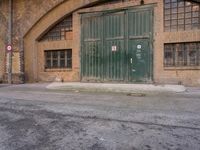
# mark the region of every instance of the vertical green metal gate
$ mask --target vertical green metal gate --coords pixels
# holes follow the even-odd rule
[[[82,27],[81,32],[82,36],[81,51],[81,81],[97,81],[106,82],[110,81],[125,82],[146,82],[152,80],[152,35],[153,17],[153,13],[152,9],[135,9],[118,11],[106,12],[96,13],[98,14],[90,13],[82,15]]]

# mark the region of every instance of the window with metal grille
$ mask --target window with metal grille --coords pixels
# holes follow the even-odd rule
[[[166,44],[164,46],[164,66],[167,67],[172,67],[177,66],[175,67],[184,66],[200,66],[200,42],[195,42],[197,43],[184,43]]]
[[[66,49],[68,50],[47,50],[43,53],[45,53],[45,69],[49,69],[70,68],[68,69],[72,68],[72,50],[70,49]]]
[[[65,17],[62,21],[58,23],[45,34],[39,41],[53,41],[62,40],[66,40],[66,33],[68,32],[72,32],[72,15]]]
[[[196,29],[200,29],[200,3],[190,1],[186,0],[164,0],[164,27],[165,31],[180,31]]]

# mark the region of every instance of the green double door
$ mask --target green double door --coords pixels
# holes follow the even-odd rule
[[[140,9],[138,10],[126,10],[120,11],[104,12],[96,14],[92,13],[82,15],[82,24],[81,33],[82,37],[81,50],[81,81],[114,82],[144,82],[151,81],[152,77],[152,35],[152,17],[153,13],[152,9]]]

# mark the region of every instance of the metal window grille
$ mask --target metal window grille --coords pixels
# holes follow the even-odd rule
[[[166,67],[183,66],[200,66],[200,42],[195,42],[197,43],[184,43],[166,44],[164,46],[164,66]]]
[[[164,27],[165,31],[179,31],[195,29],[200,29],[200,3],[193,2],[185,0],[164,0]]]
[[[68,69],[72,68],[72,49],[68,49],[66,50],[47,50],[43,53],[45,53],[45,69],[49,69],[66,68],[70,68]]]
[[[62,21],[58,23],[45,34],[39,41],[50,41],[65,40],[66,38],[66,32],[71,32],[72,30],[72,15],[68,16],[62,20]]]

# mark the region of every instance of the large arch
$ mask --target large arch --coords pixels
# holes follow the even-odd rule
[[[95,4],[95,3],[101,1],[99,0],[75,0],[77,1],[71,0],[67,0],[62,3],[54,8],[42,17],[37,23],[33,25],[31,29],[25,34],[24,39],[24,63],[25,75],[26,81],[33,82],[38,80],[37,73],[37,62],[38,64],[37,55],[37,40],[42,34],[59,20],[68,14],[78,9],[79,9],[88,5]]]

